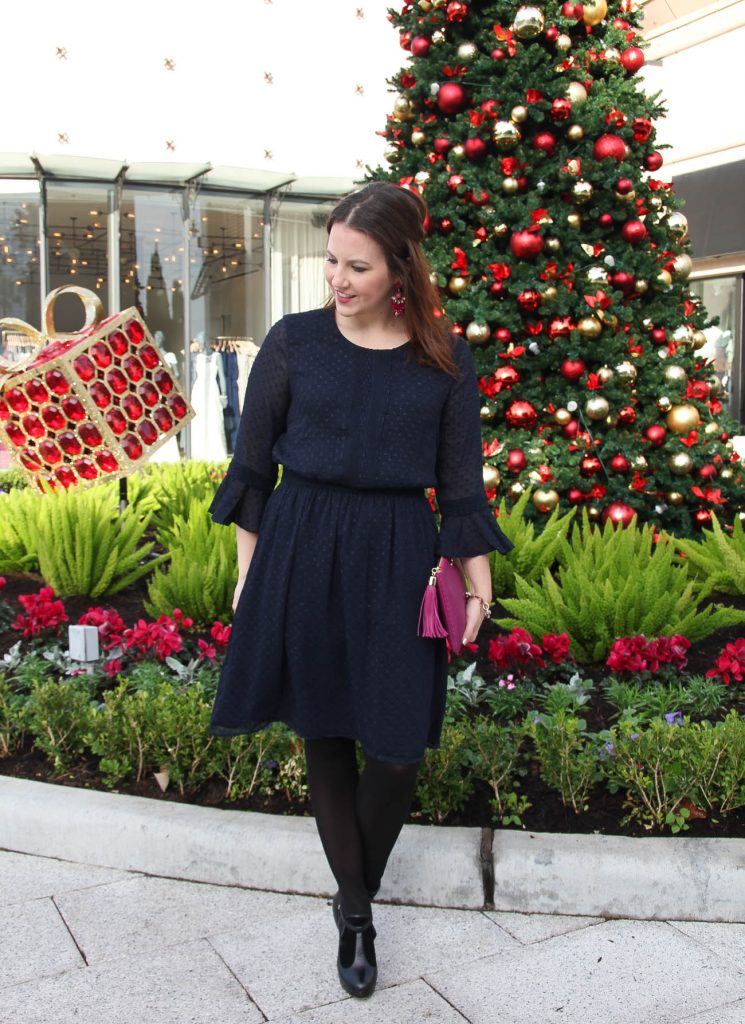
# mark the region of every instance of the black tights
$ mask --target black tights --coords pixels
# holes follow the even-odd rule
[[[326,856],[339,888],[339,898],[344,916],[368,915],[370,911],[370,893],[378,889],[389,857],[409,810],[415,789],[418,764],[400,764],[381,762],[367,757],[363,771],[358,774],[355,741],[339,737],[305,741],[309,790],[317,826]]]

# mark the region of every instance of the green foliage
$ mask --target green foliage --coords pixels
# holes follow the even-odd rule
[[[558,792],[563,803],[578,813],[587,809],[589,791],[598,778],[596,755],[592,745],[596,737],[586,732],[586,722],[567,711],[561,710],[552,715],[538,714],[527,722],[543,781]]]
[[[88,676],[75,676],[71,678],[51,679],[39,681],[32,685],[22,712],[22,720],[28,732],[33,738],[34,747],[46,755],[52,762],[56,772],[63,772],[85,749],[91,711],[91,684]]]
[[[473,762],[473,754],[469,744],[469,732],[464,723],[456,723],[446,720],[442,731],[439,749],[426,749],[419,771],[416,795],[419,813],[428,816],[437,824],[442,824],[450,814],[462,809],[474,789],[473,773],[465,771]]]
[[[520,815],[530,807],[529,802],[516,793],[522,744],[525,734],[524,726],[502,726],[489,717],[480,715],[468,724],[468,741],[474,755],[474,774],[488,784],[492,794],[490,805],[492,811],[501,824],[521,824]]]
[[[678,539],[677,545],[681,553],[679,560],[687,565],[691,576],[707,582],[711,591],[727,594],[745,595],[745,530],[739,518],[734,518],[732,535],[728,536],[722,529],[715,514],[712,514],[712,530],[704,530],[701,541],[686,539]]]
[[[153,547],[153,542],[143,542],[149,519],[141,519],[128,507],[121,515],[111,500],[112,491],[107,487],[88,489],[62,490],[45,494],[36,506],[33,527],[41,574],[59,597],[84,595],[93,598],[114,594],[130,586],[167,558],[163,555],[148,559]]]
[[[575,674],[568,683],[558,682],[547,685],[540,696],[540,704],[546,715],[553,716],[561,712],[575,713],[588,704],[591,698],[593,687],[592,681],[580,679],[579,674]]]
[[[23,720],[23,710],[27,698],[14,687],[4,673],[0,673],[0,759],[10,756],[21,748],[25,732]]]
[[[190,460],[182,463],[152,463],[147,466],[139,482],[154,510],[152,520],[158,542],[167,550],[180,545],[180,523],[188,519],[192,512],[193,501],[199,501],[208,507],[228,464]]]
[[[516,575],[528,581],[538,580],[557,560],[562,541],[566,538],[575,514],[574,508],[562,516],[556,508],[551,514],[536,538],[536,524],[525,518],[525,508],[531,493],[527,488],[509,511],[503,498],[500,504],[498,518],[499,526],[515,546],[507,556],[494,551],[489,555],[491,569],[493,592],[501,601],[502,596],[514,596],[516,592]]]
[[[177,606],[198,625],[209,626],[216,620],[224,621],[232,615],[232,600],[237,578],[237,561],[235,547],[235,529],[213,524],[208,512],[209,498],[191,500],[187,516],[174,518],[170,564],[166,570],[155,573],[148,587],[149,602],[146,607],[149,614],[156,617],[162,614],[170,614]]]
[[[729,702],[734,699],[734,695],[720,680],[708,679],[702,676],[694,676],[673,681],[625,681],[612,676],[605,682],[605,699],[615,709],[622,720],[643,723],[675,711],[707,718],[715,715]]]
[[[448,711],[455,718],[467,717],[470,710],[484,711],[486,708],[492,717],[499,720],[511,720],[516,718],[534,701],[537,689],[533,682],[528,680],[520,680],[511,688],[499,685],[499,681],[487,683],[476,671],[476,662],[448,677]]]
[[[555,577],[547,568],[541,581],[532,583],[516,577],[517,597],[502,602],[512,616],[497,620],[499,625],[509,629],[519,626],[538,636],[551,632],[566,632],[570,638],[570,652],[578,662],[600,661],[607,656],[615,638],[644,634],[649,637],[682,634],[694,642],[722,628],[745,622],[745,612],[712,604],[700,606],[708,591],[706,586],[698,588],[688,577],[687,567],[676,565],[673,543],[663,541],[654,543],[654,527],[648,524],[640,527],[633,523],[625,529],[615,528],[609,520],[602,530],[591,526],[585,512],[581,529],[574,527],[570,542],[562,542],[560,567]]]
[[[39,564],[36,534],[34,530],[34,522],[42,501],[42,495],[34,489],[12,489],[8,494],[0,493],[0,573],[15,572],[30,572],[38,570]]]
[[[9,468],[4,470],[0,470],[0,491],[8,492],[15,489],[23,489],[28,487],[28,479],[24,473],[20,470],[15,468]]]

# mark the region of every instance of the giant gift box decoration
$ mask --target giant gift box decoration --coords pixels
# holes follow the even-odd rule
[[[0,319],[0,327],[30,336],[39,348],[21,364],[0,360],[0,436],[17,461],[39,486],[91,484],[105,478],[130,474],[195,415],[166,364],[136,307],[102,319],[103,305],[94,292],[68,284],[49,293],[44,304],[45,335],[21,320]],[[74,293],[84,302],[85,325],[72,335],[55,333],[54,305],[62,292]]]

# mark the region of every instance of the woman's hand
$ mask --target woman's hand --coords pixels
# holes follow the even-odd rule
[[[232,603],[232,609],[235,613],[245,582],[245,576],[239,576],[234,592]]]
[[[253,556],[259,535],[245,530],[240,527],[236,527],[237,558],[238,564],[238,580],[234,593],[232,607],[235,612]]]
[[[466,606],[466,623],[463,641],[464,644],[475,642],[479,631],[485,619],[484,609],[481,599],[475,596],[472,596],[467,599]]]
[[[488,555],[479,555],[471,557],[459,559],[463,573],[469,580],[472,596],[467,600],[466,609],[466,622],[463,643],[474,643],[479,631],[488,614],[488,610],[484,608],[484,602],[490,603],[492,598],[491,575]]]

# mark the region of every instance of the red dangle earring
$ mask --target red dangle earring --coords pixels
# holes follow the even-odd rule
[[[396,281],[394,287],[394,291],[390,299],[391,307],[394,317],[399,318],[405,314],[406,300],[400,281]]]

